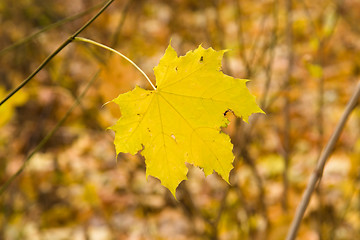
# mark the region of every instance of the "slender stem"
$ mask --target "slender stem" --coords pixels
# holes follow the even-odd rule
[[[99,16],[105,11],[105,9],[115,0],[109,0],[99,12],[86,23],[77,31],[60,45],[52,54],[48,56],[36,70],[31,74],[19,85],[4,98],[0,103],[0,108],[3,103],[4,103],[9,99],[22,88],[40,71],[44,68],[46,64],[52,60],[58,53],[70,43],[86,28]]]
[[[286,238],[286,240],[295,240],[296,236],[306,209],[309,203],[313,192],[324,171],[325,164],[327,160],[332,152],[335,145],[341,133],[350,114],[354,109],[358,103],[360,98],[360,81],[357,87],[351,98],[348,103],[340,120],[337,125],[335,130],[322,153],[317,164],[316,168],[313,172],[307,185],[307,187],[303,194],[301,201],[297,209]]]
[[[156,89],[156,88],[149,78],[141,68],[137,66],[134,62],[124,55],[116,50],[107,46],[92,40],[85,38],[80,37],[76,37],[75,36],[74,41],[84,42],[96,45],[97,46],[105,49],[117,54],[126,60],[134,66],[146,79],[150,84],[155,91]]]

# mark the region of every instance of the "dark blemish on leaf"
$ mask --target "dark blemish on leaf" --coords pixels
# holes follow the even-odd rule
[[[175,67],[175,71],[178,71],[178,67]]]
[[[146,129],[148,130],[146,131],[151,132],[149,128]]]
[[[203,62],[203,56],[201,56],[200,61],[201,62]]]
[[[234,114],[232,110],[231,109],[227,109],[224,113],[224,116],[226,116],[226,114],[230,112]]]

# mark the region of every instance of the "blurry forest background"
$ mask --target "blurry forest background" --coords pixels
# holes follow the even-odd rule
[[[157,65],[170,41],[177,52],[182,55],[201,44],[216,50],[229,49],[223,61],[223,72],[234,77],[252,79],[247,85],[267,115],[255,114],[247,124],[228,113],[231,123],[225,131],[231,136],[236,157],[230,177],[231,187],[215,173],[205,178],[201,170],[190,166],[189,180],[181,183],[177,191],[177,202],[155,177],[146,180],[144,159],[139,155],[121,154],[116,158],[113,142],[114,133],[105,129],[114,124],[120,116],[119,108],[113,103],[104,104],[137,85],[150,89],[148,83],[136,69],[122,58],[103,49],[84,43],[74,42],[61,51],[32,81],[0,107],[0,181],[2,186],[29,159],[23,172],[0,197],[0,239],[60,240],[151,239],[284,239],[297,206],[322,149],[333,131],[360,77],[360,0],[294,0],[291,7],[286,0],[202,0],[117,0],[92,24],[79,35],[115,48],[134,61],[154,80],[153,67]],[[53,51],[97,12],[105,2],[96,0],[0,0],[0,94],[1,100],[20,83]],[[360,236],[360,110],[358,106],[351,116],[326,167],[321,182],[313,196],[300,228],[298,239],[355,239]],[[55,133],[46,142],[42,140],[55,129]],[[67,115],[60,127],[55,126]]]

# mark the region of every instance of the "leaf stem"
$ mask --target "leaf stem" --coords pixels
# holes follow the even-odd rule
[[[156,89],[156,88],[152,82],[142,69],[134,63],[134,62],[124,55],[116,50],[107,46],[92,40],[85,38],[80,37],[76,37],[75,36],[74,41],[84,42],[96,45],[97,46],[105,49],[115,53],[117,54],[126,60],[134,66],[147,80],[150,84],[155,91]]]

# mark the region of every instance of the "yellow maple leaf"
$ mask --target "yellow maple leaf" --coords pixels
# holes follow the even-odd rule
[[[253,96],[246,87],[246,80],[233,78],[222,73],[221,68],[221,61],[225,51],[216,51],[211,48],[205,49],[201,46],[182,57],[178,57],[174,49],[169,45],[159,64],[154,69],[157,85],[156,90],[145,90],[139,87],[127,93],[120,95],[113,101],[119,105],[122,115],[115,125],[110,128],[115,131],[115,144],[117,153],[121,152],[135,154],[139,151],[145,157],[146,167],[146,176],[152,175],[160,180],[162,184],[169,189],[174,196],[177,187],[182,180],[186,180],[188,170],[184,162],[189,163],[202,168],[206,176],[216,171],[228,183],[230,169],[234,168],[232,164],[234,158],[232,151],[233,146],[228,135],[221,132],[221,127],[228,126],[228,121],[224,114],[227,110],[231,109],[237,117],[242,117],[246,122],[251,114],[264,112],[257,105]]]

